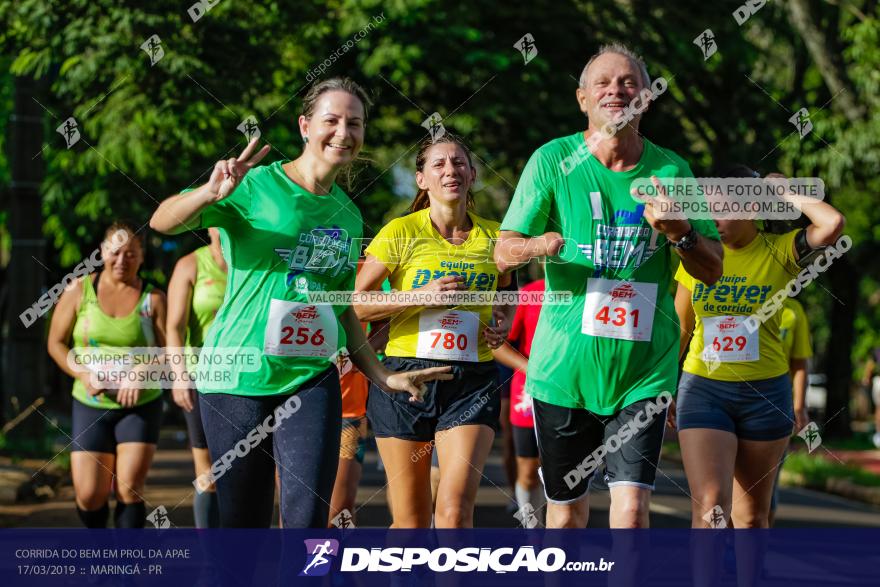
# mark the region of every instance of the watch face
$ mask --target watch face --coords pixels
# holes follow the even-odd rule
[[[682,250],[688,250],[694,247],[696,243],[696,239],[697,235],[694,229],[693,229],[687,233],[676,243],[671,243],[673,247]]]
[[[697,242],[697,236],[696,232],[692,230],[683,240],[683,245],[685,250],[688,250],[694,248]]]

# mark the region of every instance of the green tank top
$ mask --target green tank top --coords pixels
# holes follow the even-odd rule
[[[82,279],[83,295],[72,334],[73,348],[83,348],[88,347],[118,349],[128,347],[144,347],[156,345],[151,315],[150,293],[153,289],[151,285],[146,284],[136,307],[129,315],[117,318],[109,316],[102,311],[98,302],[91,275]],[[82,382],[77,379],[73,387],[73,398],[91,407],[106,409],[120,409],[124,407],[115,401],[115,396],[106,393],[100,396],[89,396]],[[142,405],[161,397],[161,389],[151,389],[142,391],[137,405]]]
[[[193,288],[191,308],[188,323],[185,343],[187,347],[201,347],[204,342],[208,328],[214,320],[215,316],[223,301],[227,282],[226,272],[218,265],[211,253],[209,246],[204,246],[195,251],[197,265],[195,282]]]

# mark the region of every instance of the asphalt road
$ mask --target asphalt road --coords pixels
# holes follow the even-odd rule
[[[148,482],[145,496],[149,510],[163,504],[174,526],[186,527],[193,524],[191,505],[193,477],[189,452],[185,447],[185,439],[179,431],[164,434]],[[782,488],[776,527],[880,527],[880,509],[842,498],[800,488]],[[651,527],[686,528],[690,523],[690,502],[683,470],[677,463],[662,461],[651,509]],[[519,522],[507,507],[513,500],[513,492],[506,484],[501,466],[500,452],[496,449],[490,457],[478,495],[474,521],[477,527],[519,527]],[[73,488],[65,485],[49,502],[0,507],[0,518],[4,526],[27,527],[79,527],[80,523],[73,508]],[[357,525],[361,527],[387,527],[391,522],[386,503],[383,472],[379,470],[376,449],[372,445],[366,456],[363,479],[358,492]],[[589,527],[608,527],[608,491],[594,490],[591,495],[591,512]]]

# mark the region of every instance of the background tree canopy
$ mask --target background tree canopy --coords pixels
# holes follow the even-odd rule
[[[24,78],[37,80],[43,151],[23,154],[46,162],[39,189],[43,232],[47,240],[45,284],[53,283],[97,243],[100,226],[121,215],[145,224],[161,198],[204,181],[214,162],[241,149],[247,141],[237,127],[247,116],[255,116],[264,139],[274,146],[269,158],[295,158],[302,143],[296,125],[302,98],[313,80],[348,74],[368,88],[374,97],[364,156],[349,191],[364,215],[368,235],[405,208],[415,191],[413,175],[416,144],[426,135],[421,122],[437,111],[447,128],[462,136],[478,158],[478,208],[484,216],[501,218],[527,157],[545,141],[586,127],[573,95],[586,59],[604,42],[623,41],[645,56],[651,75],[669,79],[669,91],[652,105],[642,124],[644,136],[685,156],[698,176],[726,162],[743,162],[761,171],[824,178],[831,201],[846,214],[854,248],[802,297],[809,314],[820,359],[814,370],[829,373],[830,411],[845,408],[855,365],[877,344],[878,321],[880,138],[877,104],[880,85],[880,17],[876,1],[780,1],[765,4],[740,25],[733,14],[740,2],[552,1],[472,3],[431,0],[356,0],[239,2],[224,0],[204,3],[196,22],[180,2],[156,0],[148,4],[105,0],[68,0],[60,6],[33,0],[0,0],[0,18],[5,21],[0,38],[0,118],[7,125],[12,117],[14,86]],[[196,245],[193,235],[167,239],[152,235],[149,262],[161,282],[178,256]],[[1,217],[4,267],[11,255],[10,190],[6,189]],[[82,139],[68,150],[56,128],[71,115],[77,120]],[[10,154],[18,147],[1,135],[0,182],[10,187]],[[802,139],[788,118],[805,107],[815,128]],[[694,39],[710,28],[718,51],[706,60]],[[528,63],[514,45],[525,33],[533,36],[537,54]],[[163,56],[154,65],[141,44],[157,34]],[[846,411],[834,426],[846,429]],[[7,319],[22,310],[10,307]]]

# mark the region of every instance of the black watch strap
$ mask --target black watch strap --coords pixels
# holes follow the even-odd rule
[[[691,230],[687,233],[677,242],[669,241],[672,248],[682,251],[688,251],[692,249],[696,246],[699,234],[693,226]]]

